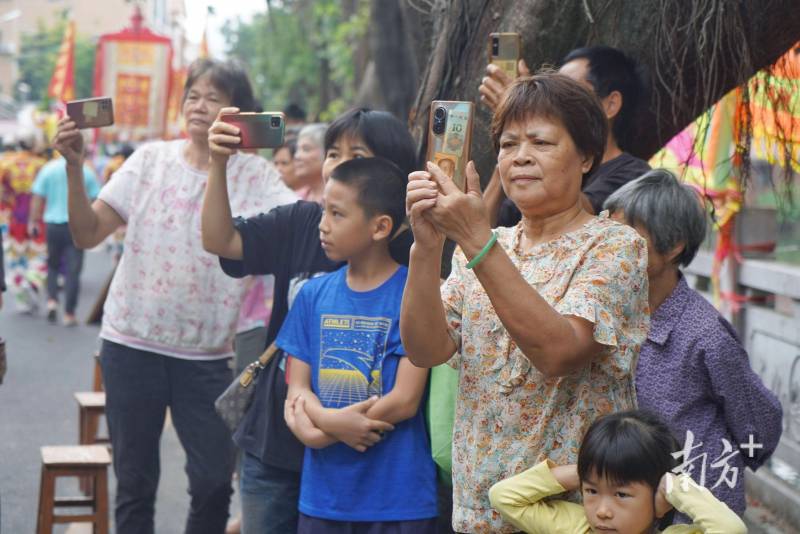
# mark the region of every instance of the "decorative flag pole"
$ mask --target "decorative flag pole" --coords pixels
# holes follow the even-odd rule
[[[62,43],[60,47],[55,68],[48,89],[48,96],[58,101],[60,105],[69,100],[73,100],[75,95],[74,84],[74,59],[75,37],[75,26],[74,21],[69,20],[67,24]]]

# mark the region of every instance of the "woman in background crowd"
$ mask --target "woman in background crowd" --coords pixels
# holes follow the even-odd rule
[[[300,130],[297,140],[297,146],[294,155],[294,182],[286,184],[297,193],[300,199],[321,203],[324,184],[322,173],[322,166],[325,159],[324,140],[327,124],[309,124]]]

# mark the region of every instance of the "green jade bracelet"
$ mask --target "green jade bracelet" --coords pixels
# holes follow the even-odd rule
[[[468,262],[466,266],[468,269],[472,269],[482,262],[485,257],[497,241],[497,235],[495,231],[492,231],[492,235],[491,237],[483,248],[473,259]]]

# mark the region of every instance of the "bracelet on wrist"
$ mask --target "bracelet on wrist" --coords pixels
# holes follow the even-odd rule
[[[466,267],[469,269],[473,269],[482,262],[488,253],[490,251],[497,241],[497,235],[495,231],[491,231],[491,236],[487,243],[477,255],[471,260],[467,263]]]

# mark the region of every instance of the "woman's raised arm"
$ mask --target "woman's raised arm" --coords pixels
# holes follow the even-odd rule
[[[84,142],[82,134],[73,121],[68,117],[64,117],[59,121],[56,135],[54,139],[54,148],[65,157],[68,188],[68,218],[70,231],[76,246],[82,249],[92,248],[100,243],[109,235],[124,224],[124,220],[111,206],[100,200],[91,203],[86,192],[83,170],[85,155]]]
[[[217,118],[209,130],[210,168],[201,213],[201,231],[203,248],[209,253],[232,260],[241,260],[243,256],[243,244],[241,236],[234,226],[227,188],[227,164],[229,157],[237,151],[224,145],[229,144],[237,145],[240,141],[239,130],[236,126],[220,121],[221,115],[239,112],[238,108],[229,107],[221,109]]]
[[[416,366],[429,368],[444,363],[451,358],[457,348],[455,343],[448,333],[448,326],[441,297],[440,284],[441,257],[445,238],[426,217],[425,212],[435,206],[438,192],[428,173],[420,171],[409,174],[406,206],[415,241],[411,249],[408,276],[402,302],[400,320],[401,337],[410,361]]]

